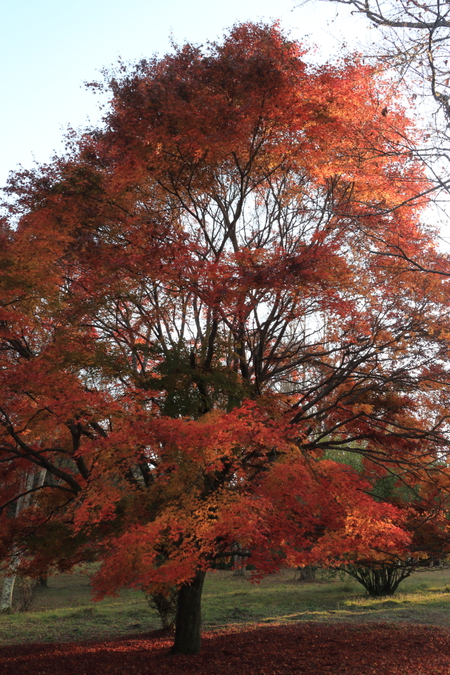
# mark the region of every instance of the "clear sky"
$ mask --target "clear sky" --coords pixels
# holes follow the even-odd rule
[[[0,0],[0,89],[1,93],[0,156],[0,186],[5,184],[8,172],[22,165],[28,169],[35,161],[46,162],[56,150],[59,154],[63,148],[62,139],[69,124],[75,128],[99,121],[98,101],[92,93],[85,90],[83,82],[101,79],[100,69],[113,65],[119,56],[126,61],[135,61],[158,52],[162,55],[170,50],[170,36],[179,44],[187,41],[199,43],[220,38],[224,30],[237,21],[280,19],[283,27],[291,29],[293,37],[302,39],[309,35],[309,41],[317,44],[317,58],[333,58],[345,38],[351,46],[364,33],[365,21],[352,16],[345,6],[336,7],[323,2],[296,9],[299,0],[179,0],[61,0]]]

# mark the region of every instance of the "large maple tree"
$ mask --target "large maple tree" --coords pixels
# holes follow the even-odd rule
[[[371,495],[370,472],[392,472],[413,483],[434,483],[439,460],[440,489],[447,490],[448,310],[445,278],[418,275],[389,253],[397,243],[416,261],[437,255],[433,232],[420,221],[427,181],[411,150],[415,132],[386,81],[374,69],[357,62],[316,67],[306,64],[304,51],[275,25],[241,24],[205,49],[186,44],[165,57],[118,68],[106,81],[112,97],[102,127],[68,139],[68,153],[36,171],[17,173],[9,183],[15,227],[3,222],[1,255],[0,474],[2,558],[16,569],[35,574],[55,565],[63,570],[86,558],[103,562],[93,581],[99,597],[129,585],[160,593],[175,585],[179,588],[174,652],[193,653],[200,649],[200,596],[205,572],[240,547],[261,575],[284,565],[367,557],[376,550],[402,555],[410,541],[402,510]],[[344,448],[364,456],[364,472],[326,458],[329,452]]]

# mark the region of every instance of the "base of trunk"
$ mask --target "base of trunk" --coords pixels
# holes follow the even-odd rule
[[[206,573],[203,571],[197,571],[193,580],[188,584],[181,586],[178,593],[174,644],[169,653],[182,655],[196,654],[200,651],[201,643],[201,600],[203,585]]]

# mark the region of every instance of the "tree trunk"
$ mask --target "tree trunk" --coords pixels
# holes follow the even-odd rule
[[[412,570],[410,568],[396,564],[381,564],[376,567],[371,567],[360,565],[349,566],[345,569],[346,573],[354,578],[365,587],[371,597],[380,597],[393,595],[402,581],[410,576]]]
[[[13,594],[16,577],[16,571],[20,563],[20,556],[18,554],[14,555],[7,575],[4,580],[2,592],[0,598],[0,613],[7,613],[12,612],[13,606]],[[30,505],[31,493],[28,493],[18,499],[15,505],[15,516],[17,517],[21,512]],[[24,480],[24,490],[28,491],[32,489],[35,482],[35,474],[31,473],[26,473]],[[43,485],[46,477],[46,469],[39,472],[36,486],[39,487]]]
[[[188,584],[181,586],[178,593],[175,635],[174,645],[171,649],[171,654],[196,654],[200,651],[201,641],[201,599],[203,586],[206,573],[205,571],[198,570],[193,580]]]
[[[8,613],[12,612],[13,598],[13,594],[16,577],[15,573],[11,574],[10,572],[9,576],[6,576],[3,583],[3,587],[1,596],[0,601],[0,613]]]
[[[317,566],[311,565],[306,565],[302,567],[298,567],[296,571],[294,576],[294,580],[303,581],[315,581],[316,576]]]

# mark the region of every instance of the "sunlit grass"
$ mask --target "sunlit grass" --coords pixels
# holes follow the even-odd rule
[[[207,574],[203,599],[203,621],[205,628],[218,628],[235,624],[310,622],[354,622],[421,623],[450,626],[450,570],[419,573],[404,582],[397,594],[388,598],[370,598],[359,584],[349,577],[320,579],[307,583],[294,581],[294,570],[285,570],[281,574],[269,576],[258,584],[250,583],[249,578],[234,577],[232,572],[225,571]],[[21,641],[33,642],[74,641],[147,632],[159,628],[158,616],[150,608],[142,592],[126,589],[117,597],[107,598],[99,602],[92,602],[88,576],[81,574],[55,576],[49,579],[49,588],[38,591],[30,612],[0,616],[0,645]]]

